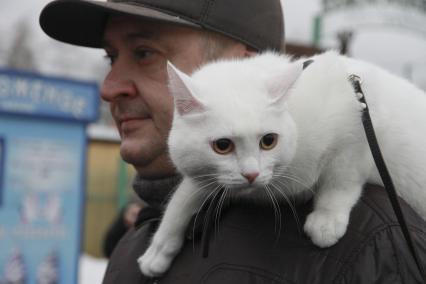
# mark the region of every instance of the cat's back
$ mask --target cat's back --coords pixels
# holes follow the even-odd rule
[[[424,130],[426,126],[426,93],[422,90],[407,80],[390,72],[372,64],[363,61],[342,57],[342,59],[346,67],[348,74],[355,74],[361,77],[362,82],[361,84],[369,109],[374,125],[378,132],[378,136],[383,136],[384,143],[391,141],[397,142],[398,147],[406,145],[414,148],[420,151],[426,143],[426,137]],[[422,158],[426,158],[426,152],[423,152]]]
[[[345,57],[340,57],[345,65],[348,74],[355,74],[361,77],[363,90],[372,113],[382,111],[384,115],[389,116],[393,115],[393,117],[399,116],[406,117],[411,120],[424,119],[423,122],[426,123],[426,93],[415,85],[404,78],[373,64],[363,61]],[[385,109],[389,110],[385,113]],[[420,117],[415,117],[420,115]]]
[[[348,125],[355,120],[360,120],[361,110],[360,106],[356,99],[354,91],[349,82],[349,76],[353,74],[361,77],[361,87],[367,102],[374,126],[379,138],[383,138],[383,143],[396,142],[393,146],[398,147],[402,144],[416,149],[421,150],[426,143],[426,136],[423,131],[426,124],[426,93],[422,90],[407,80],[380,67],[364,61],[339,55],[333,52],[329,52],[313,57],[314,61],[313,72],[301,76],[302,85],[300,93],[308,97],[313,97],[311,101],[316,102],[303,105],[304,109],[310,106],[315,110],[310,113],[319,113],[328,118],[330,113],[336,113],[340,120],[334,123],[341,126],[346,130]],[[400,138],[406,139],[404,143],[400,143]],[[317,90],[322,90],[319,95]],[[421,157],[426,157],[426,153]],[[307,111],[302,114],[306,115]]]

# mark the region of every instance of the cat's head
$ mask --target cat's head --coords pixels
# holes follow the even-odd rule
[[[297,128],[287,109],[286,100],[289,90],[301,72],[301,67],[295,65],[285,58],[272,54],[265,54],[255,58],[236,61],[223,61],[209,64],[194,73],[191,77],[181,72],[169,63],[168,69],[170,90],[174,98],[175,110],[173,123],[169,138],[169,150],[172,160],[180,172],[202,182],[203,184],[222,185],[232,189],[264,187],[284,167],[290,163],[296,153],[297,135]]]

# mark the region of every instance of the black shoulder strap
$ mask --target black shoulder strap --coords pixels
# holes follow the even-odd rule
[[[370,116],[369,109],[363,92],[361,86],[361,80],[359,76],[352,74],[349,78],[357,98],[363,108],[362,115],[362,121],[366,136],[376,165],[393,208],[408,246],[412,254],[424,282],[426,284],[426,275],[423,267],[417,252],[409,230],[408,229],[403,213],[400,206],[394,185],[381,153]]]

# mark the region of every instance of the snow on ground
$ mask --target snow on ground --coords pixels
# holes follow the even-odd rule
[[[102,281],[107,265],[107,259],[101,258],[96,258],[91,256],[87,254],[83,254],[80,256],[79,271],[79,284],[98,284],[102,283]]]

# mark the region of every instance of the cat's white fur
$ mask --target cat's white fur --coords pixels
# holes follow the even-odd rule
[[[182,245],[186,228],[191,217],[201,206],[208,195],[215,194],[220,187],[226,187],[231,194],[261,197],[265,190],[279,198],[283,194],[294,196],[314,189],[314,209],[305,222],[304,229],[317,246],[326,247],[334,244],[345,234],[351,209],[360,197],[363,185],[367,182],[382,184],[372,159],[361,123],[361,107],[348,80],[350,73],[360,76],[382,152],[399,193],[422,217],[426,217],[426,150],[426,94],[404,80],[370,64],[340,56],[332,51],[312,58],[314,62],[306,69],[302,70],[303,59],[293,62],[287,57],[268,52],[248,59],[216,62],[201,68],[190,77],[169,65],[170,88],[175,100],[175,116],[169,138],[170,155],[178,170],[184,175],[184,179],[170,200],[161,223],[147,251],[138,261],[142,272],[149,276],[157,276],[165,272]],[[230,138],[234,143],[235,149],[227,155],[217,154],[212,148],[212,142],[221,138]],[[261,150],[258,143],[264,134],[278,133],[278,144],[271,150]],[[243,174],[260,173],[254,182],[250,184]]]

